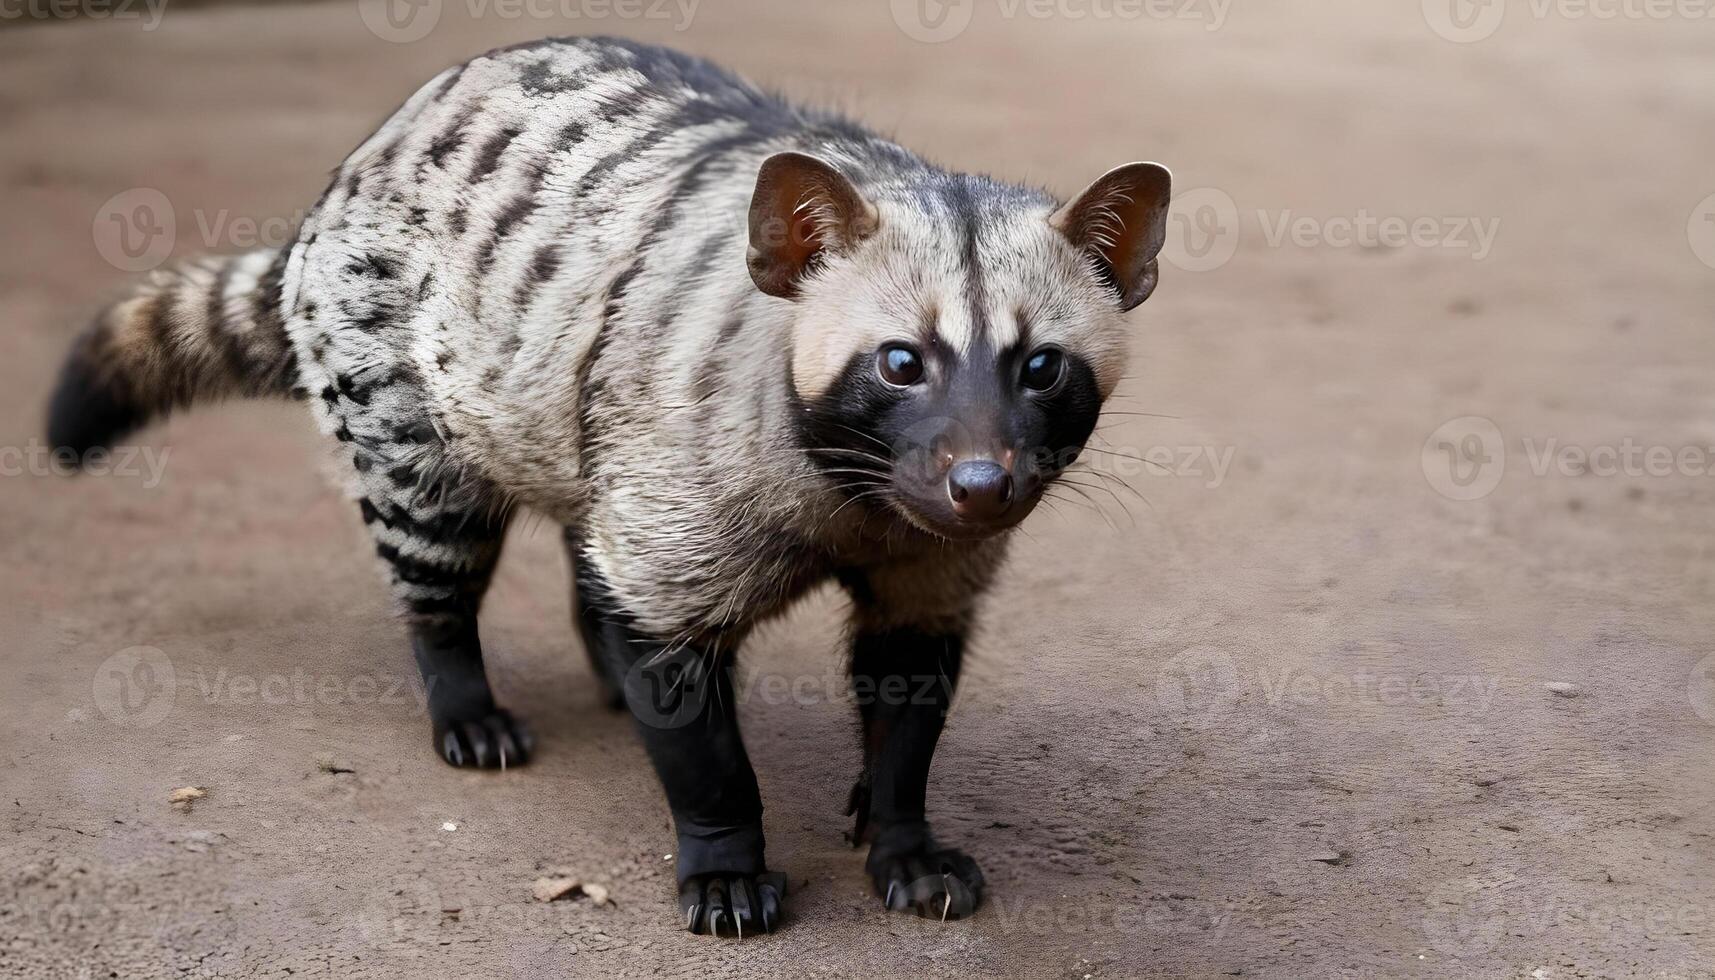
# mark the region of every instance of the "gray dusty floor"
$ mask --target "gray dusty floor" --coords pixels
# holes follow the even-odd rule
[[[0,670],[0,973],[27,977],[723,975],[935,976],[1715,976],[1715,666],[1710,597],[1715,483],[1689,454],[1649,473],[1642,450],[1714,447],[1715,202],[1715,20],[1592,17],[1514,2],[1494,36],[1464,44],[1438,37],[1416,3],[1324,2],[1178,5],[1188,16],[1038,17],[1008,1],[974,0],[969,28],[940,44],[914,40],[884,3],[701,3],[686,30],[650,19],[483,16],[451,0],[426,38],[395,44],[366,29],[353,4],[167,10],[156,31],[133,18],[0,29],[0,464]],[[158,190],[176,218],[179,255],[277,236],[339,158],[438,68],[512,39],[592,30],[667,40],[808,98],[839,103],[942,161],[1071,190],[1116,161],[1150,157],[1172,164],[1184,192],[1162,289],[1137,315],[1138,355],[1116,411],[1101,444],[1166,466],[1114,465],[1134,489],[1034,517],[1001,588],[938,764],[932,803],[942,830],[984,860],[994,897],[975,920],[946,926],[886,915],[867,894],[840,815],[856,752],[839,678],[838,603],[822,595],[767,631],[746,660],[748,733],[769,804],[771,855],[795,882],[791,927],[739,945],[683,936],[670,915],[666,809],[623,720],[600,712],[567,622],[565,574],[553,527],[519,529],[485,623],[504,693],[544,738],[539,762],[501,777],[454,772],[434,759],[355,511],[332,489],[310,424],[289,406],[250,405],[182,417],[139,438],[129,475],[57,480],[27,454],[56,359],[80,322],[129,280],[112,265],[111,197]],[[530,901],[531,880],[558,865],[611,887],[617,907]],[[1343,219],[1379,234],[1423,221],[1415,240],[1349,241]],[[1635,467],[1613,473],[1603,449],[1632,446]],[[167,803],[185,785],[208,790],[186,813]]]

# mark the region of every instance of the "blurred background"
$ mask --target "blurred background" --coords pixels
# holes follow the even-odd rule
[[[1715,971],[1715,609],[1710,605],[1715,477],[1715,4],[1701,0],[849,0],[391,0],[253,4],[143,0],[0,0],[0,733],[0,973],[21,976],[933,975],[938,976],[1708,976]],[[625,720],[602,712],[570,628],[557,528],[528,519],[516,527],[483,623],[498,691],[540,734],[540,759],[505,776],[450,770],[429,753],[410,663],[357,520],[301,407],[252,403],[185,415],[137,436],[102,474],[64,479],[42,445],[41,406],[70,337],[140,274],[174,257],[284,243],[343,156],[434,73],[493,47],[548,34],[620,34],[704,54],[802,100],[839,107],[941,163],[1071,193],[1117,162],[1152,158],[1174,169],[1177,195],[1161,289],[1137,314],[1134,365],[1099,434],[1111,479],[1084,504],[1034,516],[992,604],[930,790],[938,830],[984,863],[991,897],[975,919],[944,925],[885,914],[840,833],[858,755],[842,677],[838,599],[823,593],[762,633],[741,665],[748,738],[765,792],[771,855],[795,889],[789,928],[739,945],[685,936],[672,919],[668,814]],[[609,888],[615,903],[533,901],[531,881],[557,869]]]

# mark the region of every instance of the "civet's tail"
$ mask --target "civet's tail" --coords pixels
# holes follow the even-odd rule
[[[285,333],[280,304],[286,254],[276,249],[229,256],[206,256],[157,273],[132,296],[108,308],[75,343],[67,357],[49,407],[48,437],[52,447],[69,449],[79,455],[112,443],[173,409],[231,396],[254,397],[288,395],[297,378],[296,359]]]

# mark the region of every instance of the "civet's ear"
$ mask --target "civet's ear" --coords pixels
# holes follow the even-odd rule
[[[749,213],[748,267],[754,282],[767,295],[794,298],[804,276],[814,270],[824,254],[847,248],[874,232],[879,222],[875,207],[864,199],[846,177],[825,161],[798,152],[781,152],[766,159],[761,165]]]
[[[1166,168],[1148,161],[1123,165],[1106,173],[1050,217],[1051,223],[1078,248],[1092,256],[1105,279],[1119,295],[1122,310],[1130,310],[1148,298],[1158,282],[1158,256],[1164,244],[1171,193],[1171,175]]]

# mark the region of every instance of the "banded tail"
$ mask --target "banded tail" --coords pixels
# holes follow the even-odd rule
[[[226,397],[284,396],[290,394],[297,377],[296,358],[285,332],[281,298],[287,251],[268,249],[238,255],[202,257],[157,273],[134,295],[106,309],[75,343],[67,357],[49,407],[48,436],[51,446],[83,453],[107,446],[171,410]]]

